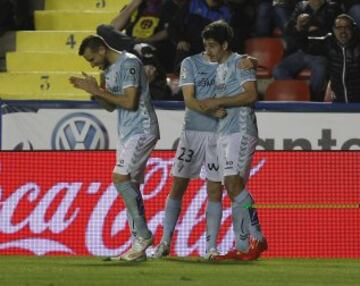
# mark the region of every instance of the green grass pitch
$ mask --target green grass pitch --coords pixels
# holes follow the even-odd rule
[[[273,286],[285,285],[289,286],[318,285],[360,285],[360,261],[353,259],[265,259],[251,262],[239,262],[229,261],[218,263],[205,262],[198,258],[170,258],[131,263],[127,262],[105,262],[96,257],[45,257],[23,256],[0,256],[0,286],[7,286],[89,286],[96,285],[111,286],[164,285],[168,286],[185,285],[215,285],[220,286],[243,285],[247,286],[254,285],[258,286],[265,285]]]

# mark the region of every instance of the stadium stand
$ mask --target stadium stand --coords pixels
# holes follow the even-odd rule
[[[276,80],[271,82],[267,88],[264,100],[269,101],[310,101],[310,94],[308,85],[305,81],[299,80]]]
[[[71,0],[45,0],[45,10],[70,10],[74,11],[95,10],[100,12],[103,11],[118,11],[130,1],[127,0],[98,0],[94,1],[84,0],[75,0],[77,1]]]
[[[100,0],[96,1],[80,0],[75,1],[71,0],[44,0],[44,10],[39,10],[34,12],[35,31],[16,31],[16,46],[15,51],[6,52],[6,72],[0,73],[0,83],[1,87],[0,98],[5,99],[42,99],[65,100],[89,100],[88,96],[85,92],[73,88],[68,81],[70,75],[78,74],[82,71],[89,72],[98,77],[99,73],[94,73],[86,61],[77,55],[79,45],[84,37],[95,32],[95,27],[100,24],[109,22],[128,1],[124,0]]]
[[[279,38],[251,38],[245,41],[245,49],[246,53],[257,58],[258,62],[257,76],[259,79],[266,78],[272,78],[272,70],[276,64],[278,64],[282,58],[284,53],[282,40]]]
[[[0,98],[5,99],[42,99],[65,100],[89,100],[88,94],[72,87],[67,80],[70,75],[78,74],[82,70],[98,77],[99,73],[95,72],[82,58],[77,56],[78,47],[84,37],[94,32],[97,25],[103,23],[109,23],[122,7],[127,4],[128,0],[99,0],[95,1],[81,0],[44,0],[44,10],[35,10],[34,15],[35,31],[19,31],[15,32],[16,44],[15,51],[8,49],[6,56],[6,72],[0,73],[0,83],[1,87]],[[279,38],[251,38],[246,41],[246,53],[258,58],[259,66],[257,71],[259,92],[262,98],[266,93],[267,88],[272,79],[272,69],[281,59],[283,55],[283,40]],[[167,74],[167,81],[174,94],[178,94],[178,76],[173,74]],[[309,70],[301,73],[300,79],[309,79]]]

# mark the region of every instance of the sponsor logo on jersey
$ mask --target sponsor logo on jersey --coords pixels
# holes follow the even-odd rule
[[[215,79],[210,80],[207,78],[202,78],[195,84],[199,87],[209,87],[214,85],[215,83]]]

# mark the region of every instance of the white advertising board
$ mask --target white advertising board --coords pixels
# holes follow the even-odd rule
[[[111,113],[100,109],[48,109],[44,108],[34,112],[21,112],[7,113],[2,116],[1,150],[61,150],[104,149],[115,149],[116,143],[116,133],[117,117],[115,112]],[[257,112],[260,140],[258,148],[260,150],[360,150],[360,113],[296,112],[264,112]],[[173,149],[181,131],[184,114],[183,110],[159,110],[157,112],[160,125],[161,138],[156,148],[161,150]]]

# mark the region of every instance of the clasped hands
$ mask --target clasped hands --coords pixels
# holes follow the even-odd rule
[[[72,85],[76,88],[81,89],[93,95],[96,95],[100,88],[95,77],[89,75],[84,72],[82,72],[83,77],[73,76],[70,77],[69,80]]]
[[[210,98],[208,99],[201,100],[200,99],[199,104],[201,108],[204,112],[212,115],[213,117],[221,119],[225,117],[227,114],[226,109],[221,106],[219,100],[215,98]]]

